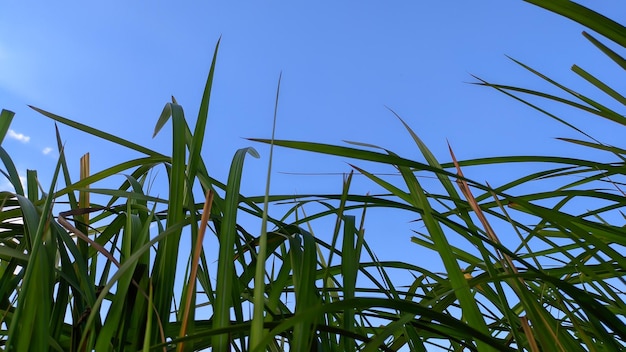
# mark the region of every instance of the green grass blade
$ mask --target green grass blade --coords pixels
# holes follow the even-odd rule
[[[478,307],[473,294],[464,275],[463,270],[460,268],[455,255],[451,250],[450,244],[440,224],[433,216],[433,210],[429,202],[428,197],[411,171],[405,167],[398,167],[409,190],[414,206],[423,209],[422,219],[429,232],[446,269],[447,274],[451,285],[463,311],[463,320],[476,329],[487,335],[490,333],[483,316]],[[477,348],[482,351],[495,351],[492,347],[479,342]]]
[[[10,125],[15,114],[15,113],[9,110],[2,109],[0,113],[0,145],[1,145],[10,127]]]
[[[17,170],[12,160],[8,154],[5,149],[0,146],[0,159],[4,165],[6,169],[6,174],[4,171],[0,170],[8,180],[14,188],[16,193],[23,196],[25,195],[22,183]]]
[[[299,314],[310,307],[318,304],[317,289],[315,284],[316,276],[315,274],[317,265],[315,240],[310,233],[303,232],[300,234],[289,238],[290,245],[289,252],[289,257],[293,271],[293,282],[296,299],[295,316]],[[314,327],[320,319],[320,315],[307,315],[305,319],[296,323],[294,326],[292,346],[295,350],[305,351],[310,349],[312,345],[316,344],[316,336]]]
[[[583,69],[576,65],[573,65],[571,70],[593,85],[620,103],[626,106],[626,97],[625,97],[594,76]]]
[[[552,84],[562,90],[582,101],[592,107],[597,111],[598,111],[597,115],[601,116],[608,119],[621,124],[624,125],[626,124],[626,118],[620,114],[604,106],[589,98],[566,87],[527,65],[526,65],[519,61],[512,58],[509,58],[514,62],[526,69],[535,75]],[[539,95],[544,95],[540,91],[535,93]]]
[[[189,149],[189,159],[187,167],[187,173],[189,177],[188,183],[190,188],[193,184],[193,177],[195,177],[201,157],[200,153],[202,149],[208,117],[210,99],[216,63],[220,40],[218,40],[216,44],[208,76],[202,98],[192,140]]]
[[[261,234],[259,240],[259,246],[254,283],[254,309],[250,337],[250,348],[253,350],[257,348],[263,336],[263,323],[265,319],[264,313],[265,309],[265,266],[267,251],[267,224],[269,205],[270,185],[274,146],[272,141],[270,148],[265,192],[263,204],[263,210],[261,228]],[[272,128],[272,133],[271,140],[275,140],[275,135],[279,96],[280,92],[281,73],[278,80]]]
[[[549,1],[541,0],[525,0],[525,1],[553,12],[568,18],[585,26],[606,37],[620,45],[626,48],[626,27],[588,8],[569,0],[553,0]]]
[[[568,138],[563,138],[557,137],[557,139],[570,143],[579,145],[599,150],[607,151],[617,155],[626,155],[626,149],[595,143],[576,139]]]
[[[540,112],[561,123],[591,139],[597,141],[596,139],[571,123],[570,123],[559,117],[536,105],[529,102],[529,101],[519,97],[516,95],[509,92],[508,90],[518,90],[514,87],[502,86],[495,84],[490,83],[479,78],[475,77],[480,80],[482,85],[486,86],[491,87],[508,96],[523,103],[524,104]],[[542,96],[542,93],[538,94]]]
[[[603,44],[594,37],[587,33],[588,32],[583,31],[582,35],[586,38],[594,45],[598,48],[606,55],[610,58],[623,69],[626,70],[626,59],[625,59],[614,51]]]
[[[94,136],[128,148],[147,155],[157,157],[163,157],[163,155],[150,149],[116,136],[77,122],[43,110],[29,105],[29,107],[43,115],[54,120]]]
[[[305,151],[309,151],[329,155],[345,157],[358,160],[377,162],[390,165],[405,166],[409,167],[415,170],[429,171],[451,177],[456,177],[456,175],[448,171],[419,162],[393,155],[354,148],[319,143],[283,140],[274,140],[274,145],[284,147]],[[251,138],[248,140],[269,144],[271,141],[267,139]],[[484,189],[485,187],[470,180],[466,180],[475,186]]]
[[[357,273],[359,266],[360,258],[356,256],[355,240],[355,236],[357,232],[354,216],[346,215],[344,221],[344,232],[343,236],[341,264],[342,270],[343,283],[342,290],[343,288],[344,299],[353,299],[355,295],[357,277]],[[350,308],[344,312],[343,321],[343,328],[347,331],[353,331],[355,326],[355,313],[354,309]],[[343,338],[343,351],[356,351],[356,346],[354,340],[349,338]]]
[[[236,229],[237,211],[239,203],[239,192],[245,156],[249,153],[255,157],[258,157],[258,153],[252,148],[244,148],[237,151],[234,156],[231,165],[228,180],[225,199],[225,206],[223,212],[223,216],[219,238],[220,245],[218,259],[217,281],[216,286],[213,321],[213,328],[218,329],[228,327],[230,323],[230,309],[233,303],[231,300],[232,296],[234,269],[233,262],[235,254],[234,250],[234,246],[237,234]],[[221,334],[213,337],[213,350],[219,352],[226,352],[229,348],[229,336],[226,334]]]
[[[182,106],[172,103],[170,104],[173,132],[171,167],[169,175],[169,208],[167,214],[166,229],[175,226],[185,219],[184,203],[186,186],[185,163],[186,159],[185,120]],[[177,231],[163,240],[159,245],[155,259],[153,274],[154,296],[155,305],[162,320],[163,326],[167,329],[170,319],[169,313],[172,308],[176,270],[178,260],[181,232]]]
[[[32,246],[26,271],[18,298],[18,305],[9,328],[7,345],[17,351],[38,350],[47,350],[50,331],[48,325],[52,313],[50,304],[54,286],[53,280],[54,274],[54,257],[50,257],[49,248],[54,245],[54,240],[51,236],[50,223],[52,219],[51,215],[53,200],[52,196],[60,168],[60,162],[57,162],[56,168],[53,174],[50,188],[39,216],[37,211],[29,200],[20,195],[16,195],[24,215],[24,222],[31,232]]]

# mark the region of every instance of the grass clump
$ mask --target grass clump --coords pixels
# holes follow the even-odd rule
[[[171,154],[165,155],[115,136],[34,107],[47,118],[143,154],[136,158],[91,174],[87,155],[81,160],[80,179],[72,180],[58,129],[56,133],[60,157],[47,190],[39,189],[37,172],[28,170],[24,186],[10,156],[0,147],[3,172],[15,190],[0,192],[0,290],[1,342],[6,350],[115,351],[159,350],[326,351],[466,350],[471,351],[615,351],[625,349],[624,214],[624,175],[626,150],[601,143],[564,119],[540,107],[532,98],[549,99],[624,126],[624,115],[555,81],[518,61],[514,61],[564,92],[564,97],[478,79],[477,84],[499,90],[582,133],[586,139],[562,139],[573,144],[609,154],[614,162],[547,156],[510,156],[458,161],[450,148],[450,161],[441,163],[403,120],[396,115],[427,162],[410,160],[386,149],[363,143],[340,146],[288,140],[256,139],[252,141],[350,159],[352,168],[382,190],[380,194],[359,195],[351,191],[353,172],[345,176],[340,194],[294,196],[269,193],[255,197],[239,193],[246,156],[259,156],[252,147],[239,149],[233,157],[226,184],[211,177],[201,155],[219,43],[218,41],[195,125],[190,125],[176,99],[166,104],[155,128],[155,136],[168,122],[172,127]],[[445,272],[407,262],[379,261],[363,236],[367,208],[410,213],[420,220],[411,241],[418,249],[431,251],[440,258]],[[528,1],[582,23],[622,49],[626,46],[626,28],[571,1]],[[519,162],[547,166],[540,171],[518,176],[496,188],[464,177],[465,168],[495,165],[502,168]],[[621,93],[574,64],[572,70],[619,107],[626,103]],[[166,172],[167,196],[150,195],[151,172],[162,167]],[[583,35],[622,70],[626,69],[625,59],[586,31]],[[328,240],[314,235],[311,223],[322,217],[335,223]],[[382,164],[401,176],[395,179],[369,172],[360,165],[366,162]],[[0,140],[4,139],[14,114],[4,109],[0,115]],[[262,231],[247,229],[241,220],[244,213],[263,222]],[[208,240],[218,247],[218,262],[213,267],[204,249]],[[281,216],[268,215],[268,203],[290,204]],[[399,270],[411,281],[401,286],[390,279]],[[314,202],[325,208],[308,215],[303,209]],[[438,182],[435,187],[421,181],[423,174]],[[114,183],[113,175],[126,174],[123,182]],[[547,191],[533,191],[541,183],[548,183]],[[118,186],[93,188],[100,183]]]

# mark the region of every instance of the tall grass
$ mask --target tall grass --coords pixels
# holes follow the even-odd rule
[[[79,180],[72,179],[58,128],[56,132],[60,157],[47,189],[39,190],[37,171],[28,171],[24,186],[10,156],[0,147],[4,176],[13,184],[14,192],[0,192],[0,290],[1,342],[6,350],[107,351],[167,350],[312,351],[434,350],[503,351],[615,351],[625,349],[624,258],[624,150],[592,139],[564,141],[609,153],[616,161],[609,163],[553,156],[498,157],[457,161],[451,148],[449,162],[440,162],[397,114],[426,163],[404,158],[388,150],[363,143],[341,146],[260,138],[253,141],[350,159],[354,172],[362,174],[381,189],[381,194],[363,195],[352,192],[352,173],[345,176],[340,193],[328,195],[276,195],[245,196],[239,191],[247,155],[259,156],[251,146],[235,152],[226,184],[211,177],[201,156],[219,44],[218,40],[195,125],[191,126],[175,99],[166,104],[154,130],[154,136],[169,123],[173,129],[170,156],[38,108],[32,108],[55,121],[144,155],[91,174],[88,155],[82,159]],[[420,219],[412,239],[416,249],[430,250],[440,258],[445,272],[405,262],[379,261],[364,237],[363,222],[371,208],[410,213]],[[569,122],[526,99],[524,95],[549,99],[624,125],[624,116],[550,79],[516,60],[535,75],[561,88],[569,98],[478,80],[477,84],[497,89],[574,128]],[[576,20],[624,48],[626,31],[622,26],[569,1],[528,1]],[[545,169],[494,187],[465,178],[463,169],[496,164],[502,167],[514,163],[546,164]],[[621,93],[575,65],[572,70],[619,104],[626,103]],[[153,170],[165,168],[167,191],[163,198],[149,194]],[[380,163],[401,176],[400,181],[369,172],[361,165],[366,162]],[[626,61],[594,36],[583,34],[623,70]],[[335,224],[328,239],[315,234],[314,219],[327,218]],[[4,109],[0,115],[0,142],[6,134],[14,114]],[[218,262],[214,267],[203,249],[208,240],[218,245]],[[246,228],[240,218],[245,214],[263,220],[263,229]],[[267,214],[267,203],[289,204],[283,215]],[[390,278],[399,270],[410,282],[402,286]],[[550,191],[528,192],[542,182],[549,182]],[[430,174],[438,185],[423,182],[419,175]],[[309,214],[313,204],[324,208]],[[126,175],[120,184],[113,175]]]
[[[451,163],[438,161],[405,122],[396,115],[427,162],[422,163],[404,158],[386,149],[362,143],[340,146],[294,141],[273,141],[273,145],[353,159],[353,168],[379,186],[385,192],[378,196],[349,196],[353,207],[380,207],[415,212],[422,224],[412,241],[421,247],[430,249],[440,257],[446,271],[444,275],[426,273],[415,281],[412,289],[420,293],[419,304],[452,317],[488,336],[498,338],[497,350],[511,348],[530,351],[621,350],[625,348],[624,301],[625,296],[624,265],[624,149],[602,143],[563,118],[541,107],[536,98],[541,98],[624,125],[626,121],[622,113],[608,108],[607,104],[623,107],[626,101],[619,89],[610,86],[577,65],[572,66],[572,71],[596,88],[607,102],[603,104],[562,85],[519,61],[513,60],[531,73],[561,89],[565,96],[558,96],[531,89],[491,83],[477,77],[477,84],[495,88],[579,132],[585,139],[561,138],[566,142],[605,152],[614,158],[614,163],[554,156],[495,157],[457,162],[451,148],[450,153]],[[626,27],[571,1],[528,1],[581,23],[610,40],[621,49],[626,48]],[[547,166],[544,170],[523,175],[495,188],[463,177],[463,168],[496,165],[503,171],[509,164],[528,163]],[[462,342],[474,341],[478,351],[488,350],[493,347],[466,334],[457,340],[453,334],[425,337],[423,329],[418,333],[422,341],[435,341],[452,350],[467,348]],[[607,56],[616,66],[616,74],[623,74],[626,62],[618,53],[589,33],[583,32],[584,36]],[[358,164],[366,161],[387,165],[401,175],[402,181],[372,174]],[[428,191],[416,175],[431,174],[440,184]],[[421,350],[424,345],[409,345],[412,350]],[[415,319],[437,321],[419,314]]]

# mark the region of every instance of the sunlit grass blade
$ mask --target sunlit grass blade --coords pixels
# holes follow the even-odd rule
[[[577,74],[600,90],[620,103],[626,106],[626,98],[618,92],[594,76],[583,69],[576,65],[572,65],[572,70]]]
[[[144,337],[143,344],[143,352],[147,352],[150,351],[150,343],[152,340],[151,336],[153,317],[152,319],[153,311],[153,286],[151,282],[149,284],[149,294],[148,303],[149,309],[147,309],[146,322],[146,333]]]
[[[490,334],[484,319],[477,305],[472,292],[454,254],[450,249],[450,244],[440,224],[432,215],[433,211],[429,202],[428,197],[413,174],[408,168],[399,166],[399,169],[405,181],[412,199],[412,204],[417,207],[423,209],[422,219],[431,236],[446,269],[451,285],[463,311],[463,319],[471,326],[485,334]],[[491,347],[479,342],[477,346],[481,351],[496,351]]]
[[[185,218],[184,202],[186,189],[186,182],[187,178],[185,173],[186,151],[186,142],[185,137],[186,127],[183,109],[180,105],[170,102],[169,107],[171,112],[172,128],[172,147],[171,168],[168,175],[169,187],[169,206],[167,214],[166,228],[177,227]],[[154,268],[152,272],[154,289],[154,301],[161,318],[163,326],[167,329],[170,319],[170,312],[172,308],[174,288],[179,251],[181,231],[179,230],[160,241],[154,262]]]
[[[120,278],[136,265],[137,261],[141,258],[157,243],[165,238],[181,231],[183,227],[188,225],[188,222],[182,222],[172,226],[161,232],[149,241],[136,249],[131,256],[127,258],[118,268],[118,269],[109,279],[101,289],[102,291],[93,304],[91,311],[86,320],[86,325],[92,327],[98,315],[99,310],[107,295]],[[153,340],[164,342],[165,338],[163,326],[161,323],[165,319],[160,317],[160,312],[156,311],[157,306],[153,305],[149,308],[153,310],[152,315],[156,315],[150,324],[158,324],[152,329],[157,331],[156,336],[153,336]],[[81,345],[83,345],[87,336],[87,332],[82,336]]]
[[[606,55],[610,58],[623,69],[626,70],[626,59],[625,59],[614,51],[603,44],[594,37],[585,31],[582,32],[584,37],[590,41],[594,45],[598,48]]]
[[[190,188],[192,187],[196,172],[201,161],[201,157],[200,153],[202,149],[208,117],[210,100],[218,52],[221,38],[217,40],[209,72],[199,109],[198,116],[193,134],[193,138],[189,147],[189,160],[187,166],[187,174],[189,178],[188,183]]]
[[[235,256],[234,247],[237,234],[236,231],[237,211],[239,203],[239,192],[245,156],[249,153],[254,157],[258,157],[258,153],[252,148],[244,148],[237,151],[232,161],[227,186],[225,200],[225,206],[223,212],[223,218],[219,233],[219,252],[218,259],[217,278],[213,318],[213,328],[218,329],[226,327],[230,324],[230,309],[232,306],[232,295],[234,271],[233,261]],[[230,341],[228,335],[220,334],[212,338],[214,351],[223,352],[228,350]]]
[[[10,125],[15,114],[15,113],[9,110],[3,109],[0,112],[0,145],[1,145],[8,131],[9,131]]]
[[[598,112],[597,115],[621,124],[626,125],[626,118],[620,114],[586,96],[576,92],[557,82],[529,66],[517,60],[510,58],[510,59],[530,72],[548,82],[594,108]],[[536,95],[546,95],[543,93],[539,92],[535,92]],[[560,102],[566,102],[566,100],[560,100]]]
[[[51,229],[53,198],[54,189],[60,169],[60,162],[57,162],[49,191],[42,207],[40,216],[32,203],[21,195],[17,195],[23,214],[24,222],[30,233],[32,246],[28,263],[18,298],[18,304],[9,328],[7,345],[19,351],[34,350],[48,350],[49,326],[51,315],[51,298],[53,294],[54,279],[54,256],[51,252],[56,240]]]
[[[445,314],[434,311],[428,307],[410,301],[402,300],[391,300],[383,298],[359,297],[351,300],[345,300],[324,304],[320,304],[309,307],[300,314],[284,320],[274,328],[264,340],[268,342],[274,335],[286,330],[298,323],[318,314],[343,311],[349,307],[354,308],[360,311],[376,310],[378,308],[399,311],[416,316],[423,316],[436,323],[426,323],[417,319],[410,322],[419,328],[429,328],[425,331],[433,331],[438,333],[438,336],[445,336],[459,342],[463,342],[463,345],[470,350],[477,351],[476,347],[462,341],[471,341],[476,340],[480,341],[490,349],[498,351],[515,351],[493,337],[484,334],[475,328]],[[381,314],[380,317],[384,319],[389,318]]]
[[[559,339],[553,327],[557,325],[556,321],[544,310],[542,306],[535,301],[535,296],[528,293],[525,282],[521,279],[515,278],[507,281],[511,288],[517,295],[520,300],[520,304],[525,307],[526,312],[531,315],[534,324],[538,331],[538,338],[543,339],[545,345],[550,341],[558,341],[557,345],[560,350],[565,350],[562,346],[571,336],[565,335]],[[473,211],[478,218],[488,238],[495,244],[501,245],[501,243],[492,226],[474,197],[470,188],[465,181],[459,180],[458,185]],[[510,275],[517,276],[519,272],[511,256],[507,253],[503,253],[497,248],[495,248],[495,253],[499,262],[493,263],[490,262],[490,258],[485,258],[485,264],[490,275],[496,276],[498,268]],[[496,286],[497,294],[491,296],[493,302],[494,297],[501,301],[501,307],[511,326],[511,330],[515,329],[516,324],[513,312],[508,309],[505,292],[502,286],[497,281]],[[459,176],[463,176],[462,171],[451,148],[449,148],[453,163],[454,163]],[[519,342],[520,336],[515,330],[513,334]],[[533,335],[527,333],[527,337]],[[493,197],[498,201],[496,196]]]
[[[568,138],[564,138],[558,137],[557,139],[571,143],[595,149],[607,151],[618,156],[626,156],[626,149],[624,149],[617,147],[585,141],[576,139]]]
[[[473,225],[468,213],[465,211],[458,193],[454,187],[449,177],[440,173],[436,173],[437,178],[444,188],[451,200],[456,203],[456,209],[457,213],[465,222],[469,226]],[[391,110],[394,115],[399,119],[414,141],[427,161],[429,165],[438,169],[443,169],[443,167],[429,149],[418,136],[410,127],[395,111]]]
[[[455,175],[447,170],[435,167],[419,162],[394,155],[369,151],[361,149],[320,143],[282,140],[273,140],[274,145],[293,149],[318,153],[335,156],[339,156],[357,160],[376,162],[389,165],[406,166],[416,170],[428,171],[451,177],[455,177]],[[269,144],[271,141],[267,139],[251,138],[248,140]],[[470,180],[466,180],[475,186],[484,189],[485,187]]]
[[[584,26],[601,34],[620,45],[626,48],[626,27],[588,8],[569,0],[554,0],[550,1],[540,0],[525,0],[525,1],[561,15],[581,24]]]
[[[270,185],[274,146],[272,142],[270,146],[266,184],[263,206],[263,211],[261,225],[261,234],[259,240],[259,251],[257,255],[256,272],[255,272],[253,300],[254,307],[250,337],[250,348],[253,350],[258,347],[263,334],[263,323],[265,319],[265,265],[267,253],[267,225],[269,206]],[[277,87],[271,138],[272,141],[275,139],[276,124],[278,107],[278,102],[280,94],[280,85],[282,74],[279,77]]]
[[[29,105],[29,107],[43,115],[54,120],[79,130],[88,134],[131,149],[150,156],[163,157],[163,155],[150,149],[114,135],[77,122],[35,107]]]
[[[295,315],[299,314],[310,307],[318,304],[317,289],[315,283],[316,276],[315,275],[317,263],[315,241],[310,233],[303,232],[300,234],[289,238],[289,257],[293,272],[293,283],[296,302]],[[317,343],[317,337],[315,333],[315,327],[320,318],[318,315],[309,315],[304,319],[296,323],[293,328],[293,340],[291,346],[298,350],[308,350],[313,345]]]
[[[509,90],[520,90],[515,87],[506,86],[502,86],[495,84],[493,84],[474,76],[476,78],[482,82],[481,84],[495,89],[514,99],[519,101],[528,106],[548,116],[561,123],[593,140],[597,141],[596,139],[579,128],[572,124],[540,107],[516,95],[509,92]],[[521,89],[526,93],[526,91],[530,91],[525,89]],[[546,95],[541,93],[540,95]]]
[[[122,173],[126,170],[136,167],[140,167],[147,164],[150,165],[163,164],[171,161],[170,157],[144,157],[146,158],[133,159],[129,160],[100,171],[94,173],[88,177],[73,183],[73,184],[61,189],[54,193],[54,197],[56,198],[79,189],[83,189],[87,186],[99,181],[109,178],[111,176]]]
[[[360,259],[356,254],[355,239],[357,232],[354,216],[345,215],[344,218],[344,231],[343,236],[341,264],[342,268],[343,286],[342,285],[344,299],[353,299],[355,296],[356,282]],[[347,331],[353,331],[355,326],[355,314],[354,309],[350,308],[343,313],[343,328]],[[343,341],[343,351],[356,351],[356,346],[354,340],[344,336]]]
[[[8,180],[13,187],[16,193],[20,195],[25,195],[21,179],[17,170],[12,160],[8,154],[5,149],[0,146],[0,159],[6,168],[6,172],[0,169],[0,171]]]
[[[187,328],[188,320],[190,315],[189,311],[194,308],[191,307],[193,293],[195,289],[195,283],[197,279],[197,272],[199,264],[200,255],[202,251],[202,247],[205,233],[207,228],[213,202],[213,192],[209,190],[207,194],[203,209],[199,230],[193,256],[191,267],[191,272],[189,276],[189,280],[187,290],[187,295],[184,302],[183,317],[181,322],[181,326],[179,336],[183,337],[187,335]],[[184,343],[180,343],[177,347],[177,351],[184,351]]]

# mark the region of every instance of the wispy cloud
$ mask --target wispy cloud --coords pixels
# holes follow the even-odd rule
[[[50,147],[45,147],[42,151],[42,152],[44,155],[48,155],[53,149]]]
[[[9,129],[8,133],[8,137],[15,139],[23,143],[27,143],[30,141],[30,137],[21,133],[18,133],[11,129]]]

